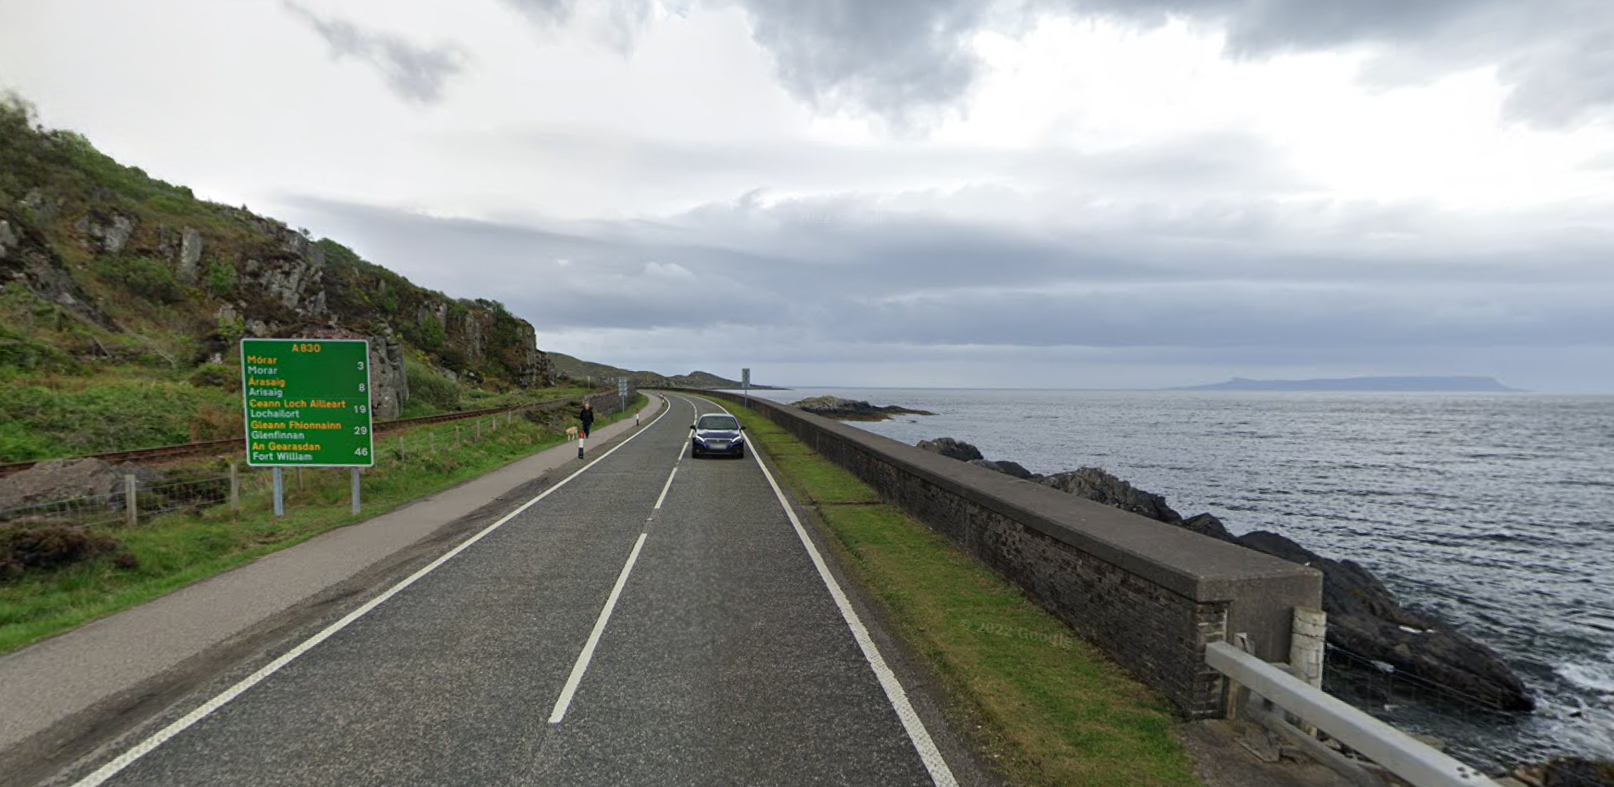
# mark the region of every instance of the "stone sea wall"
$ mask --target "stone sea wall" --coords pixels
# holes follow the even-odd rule
[[[1245,632],[1260,657],[1273,661],[1287,661],[1293,607],[1317,608],[1321,605],[1322,576],[1315,570],[1034,483],[913,447],[778,403],[752,398],[750,406],[874,488],[880,496],[936,531],[1015,585],[1143,682],[1161,691],[1186,719],[1220,717],[1225,706],[1225,680],[1204,664],[1205,645]],[[702,390],[702,395],[739,402],[741,395]]]

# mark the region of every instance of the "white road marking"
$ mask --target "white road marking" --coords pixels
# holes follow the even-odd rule
[[[670,474],[668,479],[655,504],[653,509],[660,510],[664,501],[676,475],[678,468],[675,466]]]
[[[914,710],[900,682],[886,663],[862,622],[850,605],[843,591],[829,570],[774,478],[762,462],[756,444],[751,444],[751,453],[765,476],[841,613],[931,777],[937,787],[956,787],[957,782],[924,725]]]
[[[549,723],[553,725],[561,722],[565,715],[582,678],[588,667],[599,641],[646,539],[647,533],[641,533],[636,542],[576,663],[549,717]]]
[[[394,596],[557,490],[646,431],[641,429],[618,445],[512,511],[437,559],[303,642],[296,647],[117,757],[75,784],[75,787],[97,787],[166,742],[208,716]],[[656,419],[671,410],[668,406]],[[614,590],[610,603],[614,603],[616,595]],[[633,555],[639,553],[636,545]]]

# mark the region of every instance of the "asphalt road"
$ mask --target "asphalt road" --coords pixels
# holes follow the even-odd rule
[[[667,413],[640,432],[403,587],[348,615],[350,622],[321,640],[294,648],[267,677],[239,685],[153,737],[146,732],[104,753],[115,760],[79,783],[125,785],[287,784],[292,785],[513,784],[597,785],[816,784],[951,785],[953,777],[867,633],[838,592],[755,458],[691,460],[686,448],[694,412],[719,410],[715,404],[674,395]]]

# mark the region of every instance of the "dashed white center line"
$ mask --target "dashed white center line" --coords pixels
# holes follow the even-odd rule
[[[676,475],[678,468],[675,466],[672,470],[653,508],[657,510],[661,509],[673,481]]]
[[[646,539],[646,533],[641,533],[638,538],[576,663],[553,709],[548,721],[553,725],[561,722],[586,671],[599,641]]]

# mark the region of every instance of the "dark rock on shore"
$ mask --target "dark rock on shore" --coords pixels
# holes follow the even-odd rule
[[[936,438],[938,439],[921,441],[916,445],[920,449],[940,454],[949,458],[965,462],[984,461],[984,457],[978,449],[971,444],[948,437]]]
[[[1174,524],[1181,522],[1183,518],[1168,506],[1162,496],[1143,491],[1099,468],[1081,468],[1076,470],[1051,475],[1040,481],[1045,485],[1098,502],[1150,518]]]
[[[991,470],[1009,475],[1022,480],[1042,480],[1042,476],[1033,473],[1017,463],[1006,460],[995,460],[977,459],[969,463]]]
[[[1397,672],[1459,692],[1453,697],[1513,711],[1533,711],[1534,702],[1521,681],[1492,649],[1458,632],[1438,617],[1403,609],[1385,585],[1367,569],[1354,561],[1325,558],[1276,533],[1258,531],[1235,537],[1216,516],[1204,513],[1184,519],[1160,495],[1140,490],[1100,468],[1086,468],[1045,476],[1012,472],[1004,466],[1026,471],[1012,462],[985,460],[974,446],[948,437],[922,443],[920,447],[1057,489],[1205,535],[1318,569],[1324,574],[1323,607],[1328,614],[1328,644],[1363,658],[1387,664]]]
[[[1508,775],[1528,785],[1538,785],[1542,787],[1614,787],[1614,763],[1594,761],[1578,758],[1563,758],[1543,764],[1520,766],[1510,771]]]
[[[1324,610],[1329,614],[1327,642],[1354,654],[1391,665],[1398,674],[1410,675],[1456,691],[1481,703],[1512,711],[1533,711],[1534,705],[1523,684],[1492,649],[1460,633],[1436,617],[1403,609],[1388,589],[1370,571],[1352,560],[1337,561],[1317,555],[1283,536],[1265,531],[1256,531],[1237,538],[1235,543],[1320,570],[1324,575]]]
[[[877,406],[861,400],[851,400],[830,396],[817,396],[797,401],[791,405],[819,416],[842,420],[865,421],[881,421],[897,415],[936,415],[932,412],[895,406]]]

